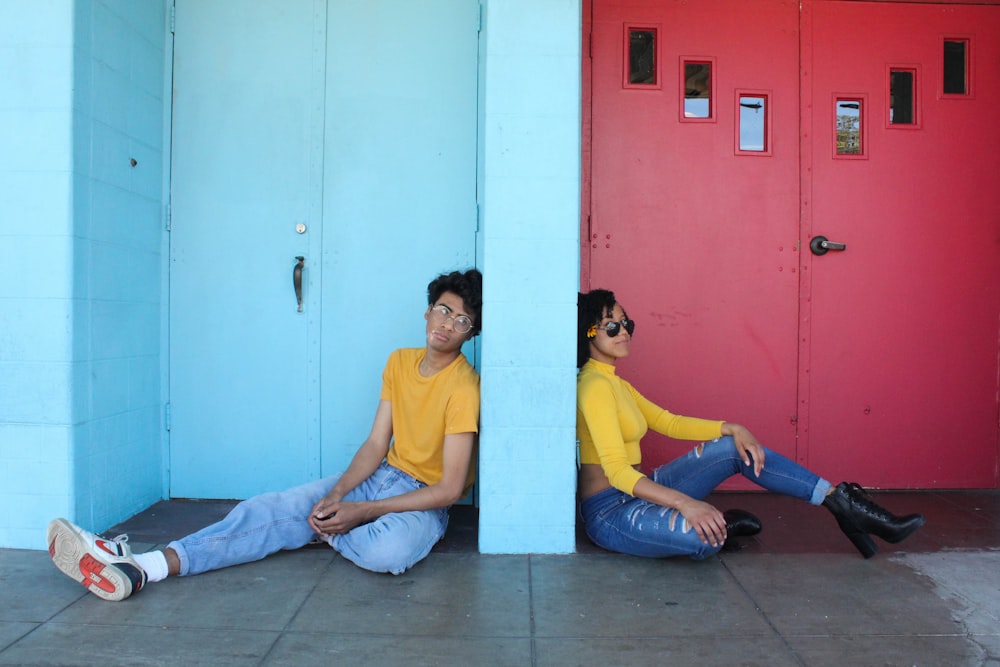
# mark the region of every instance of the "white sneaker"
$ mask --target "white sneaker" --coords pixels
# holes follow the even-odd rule
[[[65,519],[57,518],[49,524],[47,534],[48,549],[53,562],[59,570],[84,586],[91,592],[101,598],[110,601],[120,601],[139,591],[146,583],[147,575],[134,559],[125,534],[109,540],[82,529]]]

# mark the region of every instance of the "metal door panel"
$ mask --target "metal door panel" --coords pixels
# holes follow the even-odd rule
[[[476,140],[479,6],[475,0],[441,0],[431,3],[308,0],[240,3],[224,0],[178,1],[175,37],[170,329],[171,431],[171,495],[185,497],[243,497],[296,484],[342,469],[368,432],[378,398],[381,369],[390,350],[401,345],[422,346],[427,281],[440,271],[476,265]],[[303,311],[298,313],[293,286],[293,266],[304,256]]]
[[[422,346],[427,283],[439,272],[476,265],[476,167],[479,4],[474,0],[438,0],[416,3],[391,0],[331,3],[329,22],[325,201],[323,328],[322,366],[324,405],[322,416],[324,474],[342,470],[368,432],[378,399],[382,368],[390,350],[402,346]],[[471,343],[464,352],[474,359]]]
[[[638,322],[633,358],[621,370],[652,398],[676,411],[745,422],[763,441],[834,480],[853,478],[882,487],[978,487],[998,484],[998,320],[1000,316],[1000,255],[996,249],[1000,195],[992,182],[1000,166],[997,123],[998,7],[894,3],[815,2],[795,3],[671,3],[594,1],[593,10],[591,217],[584,253],[585,287],[613,288]],[[773,155],[749,159],[732,151],[732,115],[723,110],[713,121],[687,125],[677,117],[679,63],[684,56],[712,57],[717,65],[717,105],[725,110],[735,89],[760,89],[773,93]],[[660,31],[660,86],[650,88],[622,85],[627,26],[646,26]],[[866,156],[835,158],[833,100],[838,95],[856,95],[864,99]],[[918,126],[902,129],[888,124],[888,73],[891,66],[913,67],[918,79]],[[971,95],[942,95],[942,40],[949,35],[971,39]],[[815,257],[807,246],[820,233],[847,249]],[[661,452],[653,439],[644,459],[651,466],[679,451]]]
[[[173,497],[241,497],[307,480],[318,473],[318,429],[310,425],[310,413],[317,411],[318,346],[312,332],[317,327],[318,237],[295,232],[296,224],[319,227],[324,52],[322,34],[325,11],[322,2],[255,2],[253,11],[227,0],[178,0],[176,9],[171,187],[170,346],[170,492]],[[298,312],[292,281],[296,255],[307,257],[304,312]]]
[[[812,105],[804,115],[812,169],[805,174],[812,195],[803,224],[803,244],[819,233],[848,246],[843,252],[804,256],[803,316],[804,322],[802,379],[809,429],[801,435],[810,463],[834,478],[861,476],[865,482],[888,487],[993,487],[997,481],[997,338],[1000,313],[1000,254],[997,249],[1000,191],[995,187],[1000,139],[995,110],[1000,102],[1000,8],[883,3],[817,2],[805,5],[810,31],[804,31],[804,80],[811,80]],[[864,159],[837,159],[833,150],[834,93],[866,95]],[[971,36],[974,94],[949,98],[942,95],[943,37]],[[914,66],[917,79],[916,127],[894,126],[888,122],[888,67]]]
[[[677,413],[746,423],[769,447],[795,457],[798,167],[797,134],[797,8],[782,2],[735,3],[718,1],[690,3],[617,3],[596,1],[593,31],[593,90],[592,213],[587,248],[591,268],[588,287],[612,289],[637,323],[632,357],[622,362],[620,372],[651,399]],[[772,118],[771,155],[736,155],[736,89],[769,89]],[[715,58],[715,116],[710,122],[688,123],[680,121],[680,70],[683,57]],[[629,87],[623,84],[626,27],[647,26],[658,30],[659,83],[654,87]],[[676,456],[683,448],[652,433],[647,440],[643,464],[650,467]]]

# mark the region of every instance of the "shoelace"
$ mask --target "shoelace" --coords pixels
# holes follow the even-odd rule
[[[849,483],[848,488],[851,492],[851,501],[866,513],[887,520],[891,520],[895,518],[890,513],[879,506],[868,496],[861,485],[857,483]]]

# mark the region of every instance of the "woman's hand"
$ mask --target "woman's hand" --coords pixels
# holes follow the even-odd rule
[[[683,518],[697,533],[703,542],[710,544],[714,547],[719,547],[724,543],[727,536],[726,525],[724,514],[712,505],[703,501],[688,498],[676,508]]]
[[[765,461],[765,454],[762,446],[747,428],[739,424],[724,422],[721,429],[722,435],[731,436],[738,450],[745,465],[751,465],[751,460],[754,467],[755,476],[759,477],[763,469]]]

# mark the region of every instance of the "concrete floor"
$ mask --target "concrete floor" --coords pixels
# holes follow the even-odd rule
[[[928,525],[902,546],[885,545],[871,561],[859,557],[826,511],[793,500],[760,493],[723,493],[712,498],[720,508],[742,507],[759,514],[765,530],[741,550],[704,561],[637,559],[603,552],[581,538],[576,555],[481,555],[475,552],[475,509],[455,507],[449,534],[427,559],[402,576],[375,575],[356,568],[324,546],[277,554],[260,562],[154,584],[122,603],[103,602],[57,571],[44,551],[0,550],[0,665],[493,665],[510,666],[617,665],[810,665],[922,665],[933,666],[1000,665],[1000,492],[910,492],[877,494],[879,502],[899,513],[921,511]],[[136,552],[162,544],[226,513],[229,503],[172,501],[161,503],[107,533],[129,532]]]

